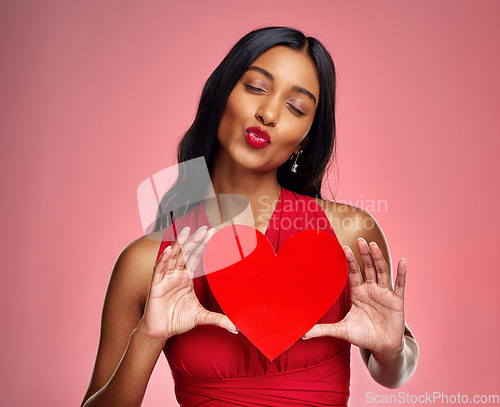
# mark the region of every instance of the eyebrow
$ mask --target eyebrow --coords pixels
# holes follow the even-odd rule
[[[315,96],[305,88],[298,86],[293,86],[292,91],[296,92],[301,93],[309,97],[315,104],[315,106],[317,102]],[[256,66],[251,65],[248,69],[249,70],[257,71],[258,72],[262,74],[269,79],[269,80],[274,81],[274,77],[271,73],[264,69]]]

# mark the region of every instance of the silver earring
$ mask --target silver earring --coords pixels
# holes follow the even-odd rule
[[[303,150],[301,150],[298,152],[293,165],[292,164],[291,172],[296,173],[297,173],[298,164],[297,163],[298,158],[301,152],[302,154]]]

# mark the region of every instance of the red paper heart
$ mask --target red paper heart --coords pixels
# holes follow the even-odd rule
[[[342,248],[336,239],[326,231],[308,230],[299,232],[287,239],[276,255],[270,241],[259,231],[246,225],[235,225],[222,228],[213,235],[207,246],[204,257],[204,267],[208,282],[215,297],[225,314],[254,345],[267,357],[272,361],[292,345],[317,323],[333,305],[344,288],[347,277],[347,262]]]

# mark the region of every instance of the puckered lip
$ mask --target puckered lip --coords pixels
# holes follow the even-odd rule
[[[268,132],[265,130],[257,126],[253,126],[246,129],[247,134],[248,133],[251,133],[260,138],[264,139],[267,143],[271,143],[271,138]]]

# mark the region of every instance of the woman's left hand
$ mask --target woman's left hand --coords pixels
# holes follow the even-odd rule
[[[393,288],[388,266],[379,247],[374,241],[369,245],[361,237],[358,241],[358,248],[363,262],[365,276],[364,280],[353,253],[348,246],[344,246],[344,251],[348,264],[348,277],[351,290],[352,307],[342,321],[330,324],[317,324],[302,337],[306,339],[323,336],[333,336],[347,341],[356,346],[370,350],[375,357],[391,354],[395,351],[403,349],[404,343],[405,322],[404,313],[404,292],[406,280],[407,266],[405,259],[401,259],[398,264],[394,290]]]

